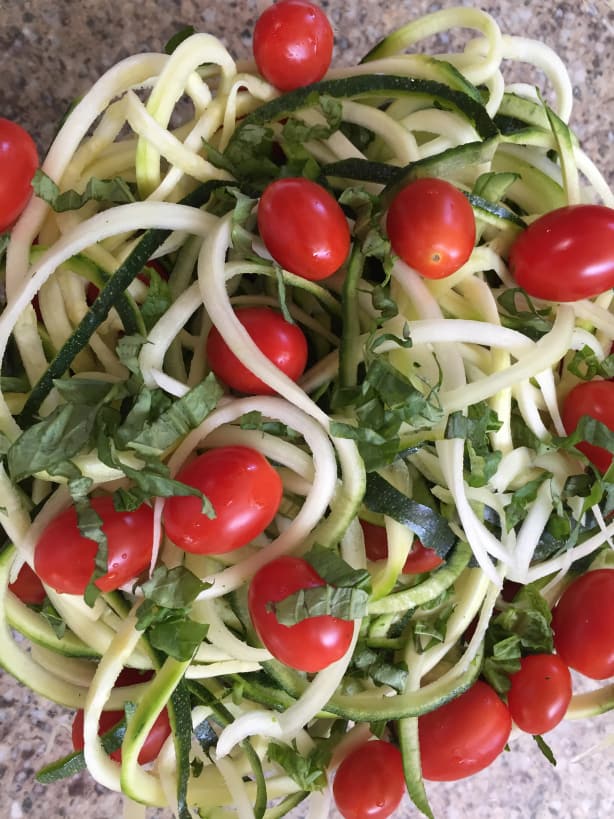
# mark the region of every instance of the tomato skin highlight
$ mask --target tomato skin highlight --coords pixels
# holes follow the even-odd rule
[[[353,622],[327,615],[308,618],[290,626],[280,624],[274,612],[269,610],[269,604],[279,601],[300,590],[325,585],[322,579],[307,561],[297,557],[283,556],[264,565],[253,577],[249,587],[248,604],[251,618],[262,642],[279,661],[298,670],[313,673],[321,670],[342,657],[351,645],[354,628]]]
[[[614,286],[614,209],[601,205],[586,205],[566,206],[547,213],[540,217],[518,236],[510,250],[509,263],[510,269],[518,284],[534,297],[553,301],[568,302],[596,296]]]
[[[511,687],[508,693],[508,706],[513,720],[520,729],[534,735],[543,734],[553,729],[563,719],[572,697],[572,681],[568,666],[556,654],[535,654],[521,658],[521,667],[519,671],[511,675]]]
[[[386,219],[386,228],[393,250],[402,260],[425,278],[438,279],[447,277],[460,268],[468,259],[474,247],[476,236],[475,218],[469,201],[455,186],[442,179],[424,177],[411,182],[399,191],[391,202]]]
[[[419,736],[423,775],[425,779],[435,781],[454,781],[475,774],[490,765],[503,750],[508,740],[512,725],[512,720],[508,708],[487,683],[478,680],[474,685],[458,697],[437,709],[419,717]]]
[[[425,547],[418,538],[414,537],[412,547],[403,566],[402,573],[408,575],[428,572],[438,567],[444,562],[434,549]],[[374,561],[386,559],[388,555],[388,549],[386,531],[385,527],[372,524],[361,519],[360,523],[365,537],[365,549],[368,560]]]
[[[342,209],[336,200],[326,189],[309,179],[288,177],[277,180],[269,184],[263,193],[258,206],[258,227],[263,242],[274,259],[284,268],[290,272],[309,280],[316,281],[324,279],[336,272],[347,258],[350,247],[350,234],[348,224]]]
[[[307,362],[308,350],[307,341],[303,332],[297,325],[286,321],[282,314],[268,307],[247,307],[236,310],[236,315],[255,343],[268,359],[292,380],[297,381],[304,371]],[[217,328],[213,327],[207,338],[206,355],[212,370],[217,377],[231,388],[241,393],[265,395],[275,394],[275,391],[245,367],[229,348]]]
[[[383,740],[371,740],[353,750],[343,759],[336,772],[333,784],[333,793],[337,808],[345,819],[385,819],[396,810],[406,790],[401,751],[397,747]]]
[[[587,573],[574,580],[565,590],[553,610],[552,626],[556,651],[566,664],[589,678],[601,680],[614,676],[614,569],[598,569]]]
[[[102,529],[107,538],[109,571],[95,581],[95,585],[103,592],[115,590],[148,568],[151,558],[153,535],[153,510],[145,504],[130,512],[116,512],[111,496],[92,498],[90,504],[103,521]],[[35,571],[43,582],[62,593],[84,594],[95,567],[94,563],[98,546],[94,541],[83,537],[79,532],[75,507],[70,507],[50,522],[37,543],[35,550]]]
[[[289,91],[319,81],[326,73],[331,63],[334,40],[333,32],[329,20],[321,8],[303,0],[283,0],[270,6],[261,14],[256,23],[253,36],[253,51],[258,70],[266,80],[282,91]]]
[[[564,400],[562,410],[562,420],[567,433],[571,434],[577,426],[581,417],[587,415],[601,422],[614,432],[614,381],[590,381],[580,383],[573,388]],[[607,471],[612,461],[612,454],[605,449],[583,441],[576,446],[595,466],[602,474]]]
[[[181,469],[177,475],[177,480],[197,488],[211,501],[216,513],[216,518],[209,518],[201,512],[201,501],[195,496],[171,497],[164,504],[163,518],[166,533],[175,544],[186,551],[199,554],[221,554],[244,546],[265,530],[276,514],[283,492],[282,482],[277,472],[258,451],[242,446],[226,446],[212,449],[197,457]]]
[[[9,590],[24,603],[32,605],[41,605],[44,601],[46,597],[46,593],[41,581],[37,575],[27,563],[24,563],[19,572],[15,581],[8,586]]]
[[[10,120],[0,117],[0,234],[11,227],[28,203],[33,192],[31,182],[39,163],[37,148],[31,136],[18,124]]]

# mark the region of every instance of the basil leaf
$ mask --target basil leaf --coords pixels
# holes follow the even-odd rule
[[[539,735],[533,735],[533,739],[534,739],[539,749],[546,758],[550,764],[556,767],[557,763],[556,759],[553,752],[551,748],[543,738],[543,736]]]
[[[280,766],[298,785],[301,790],[310,792],[322,790],[327,786],[326,767],[330,759],[330,753],[326,750],[317,746],[305,754],[298,751],[295,743],[288,745],[272,742],[267,747],[267,755],[270,761]]]
[[[328,615],[346,620],[352,620],[360,618],[366,615],[369,595],[364,589],[343,587],[339,588],[327,585],[300,590],[277,602],[269,604],[277,619],[282,625],[291,626],[309,618]]]
[[[146,297],[140,309],[146,329],[149,331],[166,312],[172,304],[172,296],[168,282],[163,279],[153,267],[147,267],[146,271],[149,279],[149,283]]]
[[[149,641],[153,647],[181,662],[189,661],[198,647],[203,642],[208,630],[208,624],[202,623],[181,616],[174,619],[167,619],[160,623],[152,625],[147,632]]]
[[[122,204],[134,202],[135,198],[128,184],[120,176],[109,180],[100,180],[94,177],[90,178],[82,195],[73,189],[61,193],[55,182],[41,170],[37,169],[32,180],[32,186],[36,195],[48,204],[56,212],[62,212],[79,209],[89,201],[96,201],[111,204]]]
[[[440,557],[445,558],[449,551],[456,544],[456,538],[447,521],[440,513],[426,505],[417,502],[405,495],[378,474],[373,472],[367,475],[367,487],[363,502],[370,511],[388,516],[411,529],[425,546],[435,550]]]
[[[535,341],[552,330],[552,308],[548,307],[541,309],[537,309],[526,292],[520,288],[508,288],[496,298],[502,310],[500,312],[501,322],[505,327],[517,330]]]
[[[144,455],[159,455],[200,424],[210,413],[215,407],[223,392],[221,387],[213,374],[209,374],[206,378],[182,397],[175,401],[162,413],[158,419],[151,423],[135,438],[128,443],[129,447]]]
[[[48,598],[46,597],[40,610],[40,614],[47,622],[50,625],[58,639],[62,639],[65,635],[66,631],[66,624],[61,616],[53,606]]]
[[[318,544],[314,545],[303,557],[326,583],[333,586],[350,588],[355,587],[366,589],[370,588],[370,575],[366,569],[354,569],[333,549]]]
[[[580,350],[575,351],[571,359],[566,366],[568,370],[582,380],[589,381],[599,377],[606,379],[610,379],[614,377],[614,355],[611,354],[602,360],[598,359],[593,350],[589,346],[585,346]]]
[[[515,527],[526,515],[526,511],[528,506],[535,501],[539,489],[544,481],[552,477],[551,473],[545,472],[537,478],[530,481],[512,493],[511,500],[505,508],[506,524],[508,532]]]
[[[67,403],[95,407],[107,401],[111,398],[125,398],[125,391],[121,385],[111,383],[92,378],[82,378],[77,376],[69,379],[56,379],[53,383],[55,388]]]
[[[169,569],[165,565],[160,565],[154,571],[151,578],[140,586],[141,591],[146,599],[151,600],[159,606],[170,608],[184,608],[190,605],[202,591],[211,585],[202,581],[186,567],[180,565]]]

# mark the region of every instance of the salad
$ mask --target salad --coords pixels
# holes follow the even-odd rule
[[[306,801],[311,815],[390,816],[405,793],[429,817],[428,781],[455,781],[483,770],[513,742],[538,742],[564,718],[593,717],[614,707],[612,508],[612,286],[614,282],[614,195],[568,126],[573,91],[559,59],[545,44],[504,34],[488,13],[457,7],[412,20],[374,47],[357,67],[331,69],[332,29],[322,9],[297,0],[284,0],[262,13],[254,32],[254,64],[239,64],[213,35],[183,29],[162,53],[132,56],[111,68],[69,112],[40,170],[31,138],[12,122],[0,121],[5,148],[1,205],[5,302],[0,325],[3,361],[0,403],[0,522],[7,536],[0,557],[3,667],[38,694],[74,710],[73,753],[44,767],[37,780],[50,784],[87,768],[97,782],[126,796],[126,815],[143,816],[147,806],[169,807],[176,816],[280,816]],[[436,58],[411,52],[421,38],[457,27],[476,31],[465,51]],[[553,95],[522,82],[504,85],[501,60],[532,62],[546,73]],[[596,682],[589,693],[573,693],[569,668]],[[179,123],[172,118],[180,101],[189,111]],[[296,61],[296,39],[309,41]]]

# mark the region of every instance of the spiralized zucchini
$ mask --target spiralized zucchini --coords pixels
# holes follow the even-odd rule
[[[269,386],[274,397],[224,395],[215,408],[160,455],[173,477],[195,451],[228,444],[246,445],[266,455],[282,476],[285,494],[278,515],[263,537],[240,552],[206,557],[185,554],[166,539],[161,522],[164,498],[153,498],[155,531],[152,567],[184,565],[207,583],[190,615],[210,628],[189,662],[159,655],[135,625],[143,588],[131,584],[89,606],[81,598],[47,589],[49,600],[68,630],[59,638],[40,613],[21,604],[6,587],[25,562],[33,564],[36,542],[51,520],[72,503],[65,476],[41,470],[19,486],[0,465],[0,521],[12,545],[2,553],[0,625],[6,643],[0,661],[14,676],[54,702],[85,709],[85,765],[98,782],[146,805],[171,807],[178,817],[177,781],[185,776],[183,799],[202,815],[277,816],[308,798],[314,815],[325,815],[330,797],[307,793],[268,753],[269,739],[293,744],[305,754],[344,725],[350,742],[370,724],[398,720],[412,798],[422,799],[415,718],[457,696],[473,683],[483,666],[486,632],[494,616],[507,605],[499,596],[505,579],[539,588],[550,605],[578,568],[610,565],[614,523],[580,491],[562,496],[570,477],[582,475],[585,463],[562,445],[561,400],[581,378],[569,364],[588,349],[596,366],[606,359],[614,338],[611,292],[569,304],[523,302],[507,266],[509,248],[523,227],[548,210],[567,204],[598,202],[614,207],[614,194],[568,128],[573,94],[563,63],[546,44],[502,33],[494,18],[477,9],[452,8],[412,21],[377,45],[358,67],[332,69],[321,84],[283,96],[254,72],[240,70],[222,43],[210,34],[191,34],[171,53],[130,56],[109,70],[83,97],[65,120],[41,168],[64,191],[84,192],[91,178],[124,178],[139,200],[120,204],[92,201],[77,210],[58,212],[34,197],[11,232],[5,267],[6,306],[0,318],[0,358],[20,362],[28,387],[0,393],[0,440],[7,452],[36,418],[44,418],[67,400],[51,377],[123,384],[130,374],[117,348],[125,334],[142,336],[136,365],[146,387],[179,400],[206,377],[205,340],[213,325],[242,364]],[[427,281],[396,257],[385,274],[381,256],[349,287],[346,268],[322,283],[309,282],[273,264],[254,226],[259,186],[222,163],[250,127],[264,129],[283,146],[287,119],[313,130],[298,155],[348,208],[355,247],[365,249],[364,217],[356,203],[370,197],[383,210],[398,181],[426,175],[446,178],[470,197],[478,229],[478,241],[465,265],[447,279]],[[304,553],[321,543],[372,575],[370,603],[345,656],[312,678],[284,667],[256,640],[242,595],[254,572],[276,556]],[[369,461],[359,429],[364,419],[356,404],[334,405],[337,388],[360,386],[377,358],[396,370],[433,415],[399,425],[396,452]],[[414,577],[402,572],[415,532],[372,501],[373,474],[398,496],[424,503],[444,521],[455,542],[441,569]],[[304,330],[310,344],[310,367],[295,384],[258,349],[234,313],[244,304],[283,307]],[[76,471],[91,482],[90,494],[130,486],[125,470],[143,467],[138,452],[126,447],[113,468],[91,447],[71,458]],[[169,272],[169,304],[150,326],[144,322],[149,289],[134,276],[154,258]],[[409,670],[401,689],[356,673],[354,650],[358,644]],[[506,85],[501,69],[506,60],[530,64],[545,72],[559,129],[554,128],[541,98],[530,85]],[[119,764],[109,757],[97,733],[100,713],[133,701]],[[423,38],[458,27],[476,31],[464,51],[435,58],[406,52]],[[151,770],[137,764],[138,753],[156,716],[168,705],[174,730]],[[386,561],[368,562],[359,518],[385,525],[390,545]],[[482,413],[496,419],[482,432],[484,450],[471,465],[467,437],[450,431]],[[570,718],[614,708],[611,686],[572,699]],[[180,743],[206,720],[219,735],[214,752]],[[114,686],[124,666],[156,670],[151,682],[122,690]],[[581,536],[552,535],[548,524],[573,511]],[[129,285],[122,300],[108,289],[118,270]],[[181,98],[189,99],[190,112],[178,126],[172,116]],[[510,525],[510,508],[520,503],[518,490],[535,482]],[[444,624],[433,641],[423,636],[444,611]],[[471,472],[482,457],[494,464],[481,478]],[[34,645],[30,654],[13,640],[13,628]],[[91,305],[90,281],[103,290],[100,302]],[[381,310],[381,294],[397,306],[394,315]],[[334,753],[324,776],[331,776],[340,755]],[[331,109],[339,121],[325,132]]]

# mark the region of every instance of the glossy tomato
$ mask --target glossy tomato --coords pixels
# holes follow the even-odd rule
[[[32,605],[41,605],[44,601],[46,597],[46,592],[39,578],[28,564],[24,563],[13,583],[9,584],[9,590],[24,603]]]
[[[555,727],[563,719],[572,697],[572,681],[569,669],[559,656],[552,654],[536,654],[522,658],[520,670],[511,676],[511,687],[508,693],[508,706],[513,720],[520,729],[534,735],[546,733]]]
[[[18,124],[4,118],[0,118],[0,234],[12,226],[27,204],[32,194],[31,182],[38,166],[38,153],[34,142],[28,133]]]
[[[95,585],[103,592],[115,590],[137,576],[150,565],[153,537],[153,510],[144,504],[132,512],[119,512],[114,509],[112,497],[106,496],[91,499],[91,505],[103,521],[102,528],[108,543],[108,572],[96,580]],[[72,506],[52,520],[38,541],[35,551],[35,571],[45,584],[62,593],[83,594],[94,571],[94,563],[98,547],[95,541],[83,537],[78,528],[76,511]]]
[[[455,186],[444,180],[436,178],[420,178],[408,184],[397,193],[390,205],[386,220],[387,232],[394,252],[407,264],[426,278],[439,279],[451,275],[467,261],[475,244],[476,234],[475,218],[469,201]]]
[[[270,610],[270,604],[279,601],[300,590],[324,585],[324,581],[306,561],[301,558],[286,556],[269,562],[256,573],[250,584],[248,598],[250,616],[262,642],[278,660],[293,668],[308,672],[317,672],[339,659],[345,654],[351,644],[353,633],[353,622],[328,615],[324,615],[305,619],[291,626],[284,625],[279,622],[274,612]]]
[[[295,381],[301,376],[306,366],[308,351],[307,341],[303,332],[297,325],[286,321],[282,314],[268,307],[247,307],[236,310],[237,317],[257,346],[272,363],[291,379]],[[229,348],[217,328],[213,327],[207,338],[206,353],[211,369],[218,378],[233,389],[246,394],[274,394],[273,390],[244,366]]]
[[[512,725],[511,717],[507,707],[487,683],[478,680],[472,687],[458,697],[433,711],[419,717],[419,741],[424,779],[439,781],[454,781],[474,774],[489,766],[503,750],[508,740]]]
[[[321,280],[331,275],[339,269],[348,256],[350,245],[350,233],[346,218],[339,204],[327,190],[313,181],[303,178],[282,178],[269,184],[263,193],[258,206],[258,228],[263,241],[273,258],[285,269],[308,280]]]
[[[554,634],[554,644],[557,652],[565,663],[588,677],[600,680],[614,676],[614,569],[599,569],[588,573],[574,580],[563,593],[553,611],[552,627]]]
[[[272,84],[284,92],[319,81],[325,74],[331,62],[334,38],[330,22],[321,8],[303,0],[283,0],[268,7],[257,20],[253,37],[253,52],[259,72]]]
[[[343,759],[336,772],[333,784],[333,794],[338,810],[345,819],[384,819],[392,814],[398,806],[406,790],[402,759],[399,749],[390,743],[383,740],[371,740],[353,750]]]
[[[614,432],[614,381],[592,381],[582,382],[572,389],[563,402],[562,417],[564,426],[568,434],[573,433],[582,416],[588,416],[601,422]],[[607,472],[612,460],[612,454],[605,449],[586,442],[581,442],[576,447],[603,473]]]
[[[435,550],[425,547],[418,538],[414,538],[413,544],[404,564],[402,574],[418,574],[430,571],[440,566],[443,562]],[[386,531],[385,527],[379,526],[360,520],[365,539],[365,547],[367,558],[372,561],[385,559],[388,555],[388,548]]]
[[[599,205],[574,205],[560,208],[547,213],[540,217],[521,233],[512,246],[509,259],[510,269],[518,284],[532,296],[553,301],[568,302],[596,296],[614,286],[614,209]]]
[[[195,496],[171,497],[165,503],[163,517],[166,533],[175,544],[186,551],[201,554],[219,554],[242,547],[262,533],[274,518],[281,500],[283,488],[279,474],[258,451],[242,446],[226,446],[212,449],[197,457],[181,469],[176,479],[198,489],[212,502],[216,517],[210,518],[203,514],[201,501]]]

